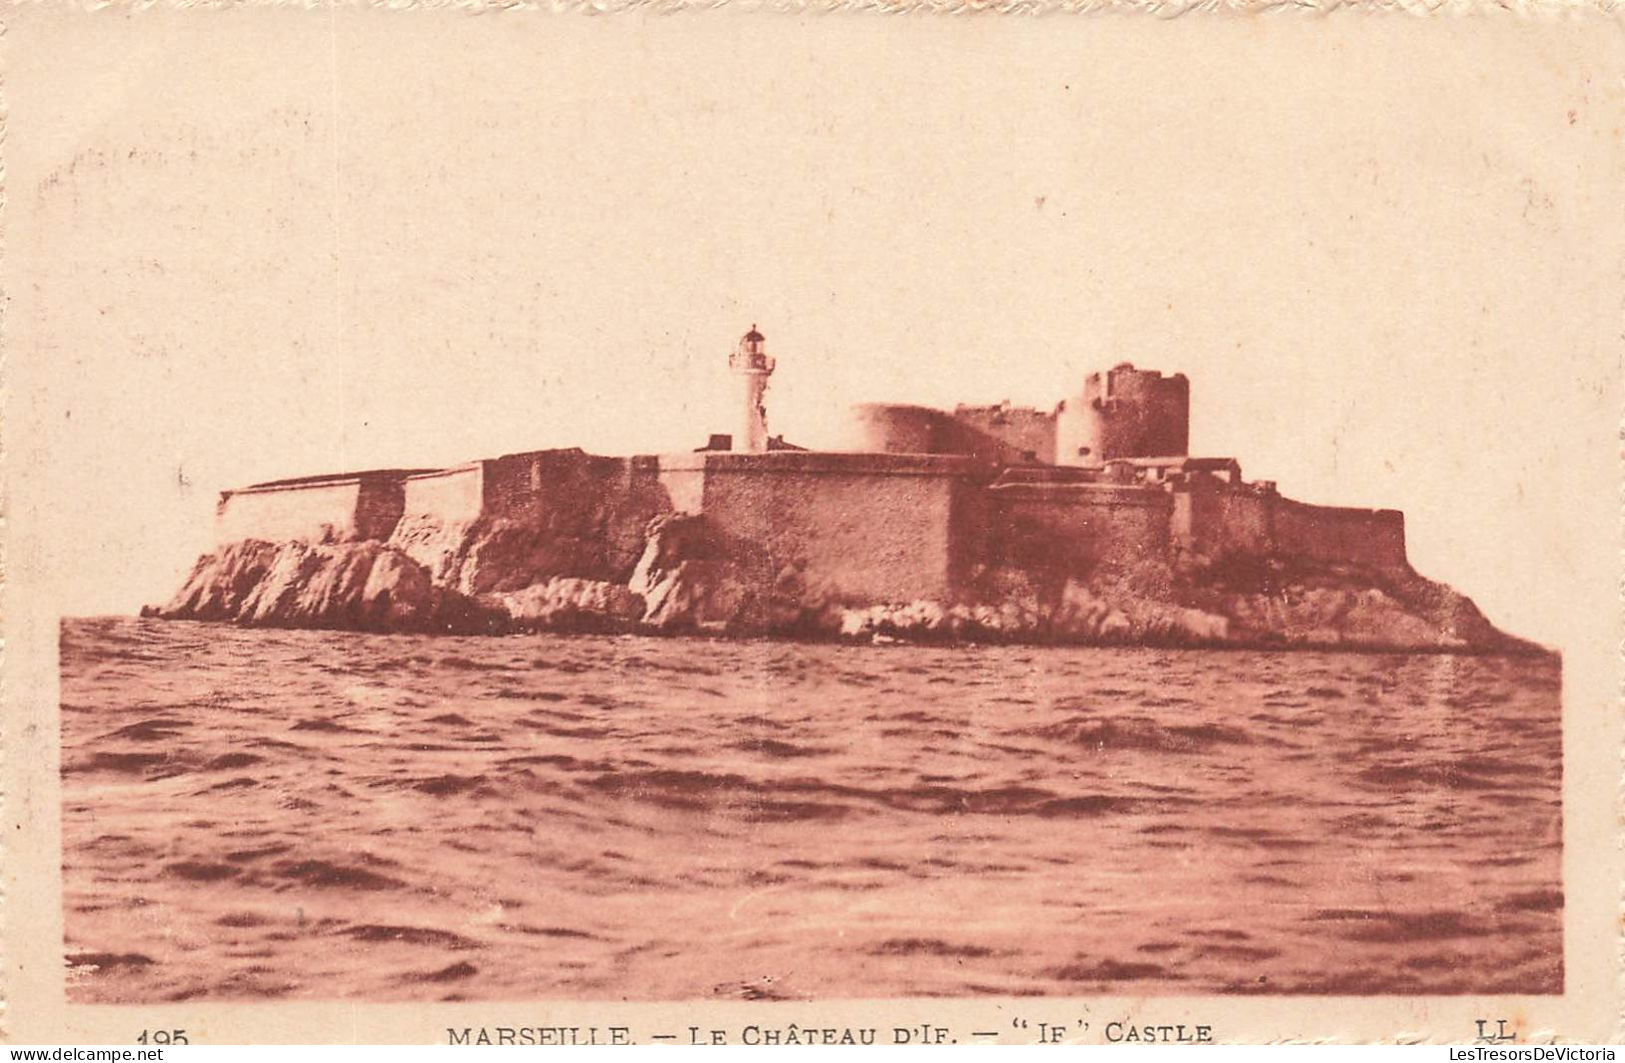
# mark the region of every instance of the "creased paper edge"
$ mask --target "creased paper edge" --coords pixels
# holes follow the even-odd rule
[[[151,9],[228,9],[273,7],[312,10],[344,9],[415,10],[453,9],[472,14],[511,12],[573,13],[595,15],[628,12],[671,14],[718,9],[783,14],[830,14],[837,13],[967,15],[1091,15],[1114,14],[1171,18],[1189,14],[1250,15],[1288,11],[1320,16],[1343,11],[1361,14],[1394,13],[1421,17],[1507,15],[1528,19],[1595,14],[1613,15],[1625,10],[1625,0],[4,0],[4,8],[55,7],[86,11],[109,9],[127,13]]]

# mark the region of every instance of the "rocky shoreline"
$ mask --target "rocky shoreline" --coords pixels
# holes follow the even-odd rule
[[[1308,564],[1267,557],[1152,559],[1080,573],[993,569],[974,573],[957,599],[867,603],[836,600],[809,586],[797,565],[754,556],[747,546],[717,540],[701,517],[678,514],[655,518],[636,541],[588,557],[580,543],[563,543],[492,522],[460,528],[414,528],[383,542],[238,541],[201,557],[172,600],[141,612],[162,619],[220,621],[252,626],[465,634],[505,634],[533,631],[824,639],[860,642],[952,642],[1526,654],[1550,652],[1494,628],[1468,598],[1409,569]]]

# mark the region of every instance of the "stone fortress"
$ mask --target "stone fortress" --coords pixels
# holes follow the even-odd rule
[[[1090,375],[1052,411],[997,405],[946,409],[868,403],[852,410],[843,450],[809,451],[768,433],[766,394],[776,364],[754,326],[727,358],[739,399],[736,430],[687,453],[609,457],[568,449],[514,454],[441,469],[392,469],[278,481],[222,492],[217,511],[217,552],[202,559],[187,586],[158,615],[336,626],[406,626],[425,613],[403,605],[418,565],[432,587],[516,617],[605,610],[637,625],[708,630],[891,630],[906,602],[936,631],[951,611],[975,632],[1058,633],[1066,610],[1095,616],[1072,635],[1181,633],[1197,641],[1268,641],[1290,628],[1289,642],[1477,646],[1493,631],[1467,600],[1410,572],[1401,512],[1311,505],[1282,497],[1271,481],[1245,481],[1236,458],[1189,455],[1190,381],[1124,363]],[[313,580],[331,598],[357,557],[377,571],[338,604],[311,601]],[[1284,619],[1270,613],[1304,609],[1281,595],[1333,597]],[[296,560],[277,556],[278,544],[299,544]]]

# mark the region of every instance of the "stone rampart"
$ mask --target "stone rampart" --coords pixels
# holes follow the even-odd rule
[[[1313,561],[1389,567],[1407,565],[1403,514],[1396,510],[1318,506],[1280,498],[1275,505],[1275,550],[1281,555]]]
[[[473,462],[449,468],[410,476],[403,481],[403,516],[408,519],[428,519],[448,524],[471,522],[480,516],[483,504],[484,480],[484,462]]]
[[[955,517],[972,485],[976,465],[963,457],[949,456],[780,452],[763,454],[715,453],[662,456],[659,475],[673,501],[691,507],[696,496],[707,522],[733,556],[752,559],[758,579],[801,582],[811,594],[853,602],[901,601],[950,595],[966,560],[954,535]]]
[[[1398,511],[1311,505],[1279,496],[1274,491],[1249,484],[1230,485],[1212,479],[1178,484],[1173,494],[1172,544],[1213,561],[1234,555],[1271,556],[1308,561],[1400,568],[1407,564],[1403,515]]]
[[[553,543],[571,543],[575,560],[549,575],[625,580],[629,575],[643,546],[644,531],[651,518],[674,510],[659,477],[660,460],[652,456],[610,457],[591,455],[573,448],[510,455],[484,462],[482,512],[488,521],[526,528],[538,539]]]
[[[988,562],[1040,573],[1071,575],[1086,573],[1101,565],[1121,565],[1167,556],[1173,498],[1161,488],[1132,485],[1033,482],[1004,484],[989,489]]]
[[[1175,545],[1210,559],[1241,553],[1263,556],[1275,550],[1275,495],[1243,487],[1239,488],[1209,480],[1183,485],[1175,491],[1172,518],[1172,540]]]
[[[1007,403],[988,406],[957,405],[951,414],[953,420],[978,436],[997,440],[1025,460],[1052,465],[1056,459],[1056,414],[1027,407],[1017,407]]]
[[[436,581],[466,594],[514,591],[546,579],[573,578],[625,583],[644,549],[649,521],[671,512],[703,515],[721,551],[748,584],[842,604],[953,598],[975,588],[976,573],[999,568],[1066,577],[1186,554],[1209,562],[1240,555],[1384,567],[1405,566],[1404,519],[1397,511],[1313,506],[1279,497],[1269,485],[1251,485],[1198,468],[1143,470],[1121,461],[1090,470],[1026,464],[1002,468],[969,454],[803,452],[708,452],[627,458],[598,457],[573,449],[514,454],[437,471],[391,470],[263,484],[221,496],[218,540],[336,542],[383,540],[427,569]]]
[[[1001,465],[1050,460],[1054,449],[1052,431],[1048,437],[1042,423],[1047,416],[1025,411],[1033,416],[998,427],[991,424],[990,408],[964,408],[965,416],[934,408],[903,404],[868,403],[852,407],[846,450],[856,454],[884,454],[955,455]]]
[[[345,542],[387,538],[401,515],[404,503],[400,471],[385,471],[275,482],[221,493],[216,516],[216,541],[222,544],[252,539],[273,542],[300,540],[312,542]]]

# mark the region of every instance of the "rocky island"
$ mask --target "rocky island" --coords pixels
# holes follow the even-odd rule
[[[848,450],[811,452],[768,434],[764,400],[774,363],[754,326],[728,358],[741,398],[739,429],[688,453],[611,457],[570,449],[520,453],[442,469],[391,469],[273,481],[221,493],[214,551],[201,557],[174,598],[144,615],[269,626],[461,633],[540,630],[835,638],[1297,647],[1470,652],[1542,652],[1492,626],[1466,596],[1417,574],[1408,564],[1401,512],[1308,505],[1282,497],[1271,481],[1245,481],[1236,459],[1188,455],[1189,381],[1125,363],[1095,374],[1051,412],[1002,404],[944,409],[868,404],[851,413]]]

